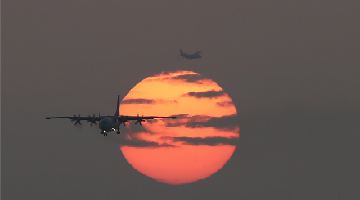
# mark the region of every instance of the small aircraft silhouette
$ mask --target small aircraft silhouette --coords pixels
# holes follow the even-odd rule
[[[117,131],[117,134],[120,134],[120,124],[122,124],[122,122],[125,127],[125,123],[131,121],[136,121],[135,124],[139,123],[141,126],[143,121],[144,123],[146,118],[147,119],[166,118],[176,119],[176,117],[171,116],[167,117],[151,116],[142,116],[140,117],[139,115],[135,116],[129,116],[121,115],[119,114],[120,96],[118,96],[117,105],[117,107],[114,115],[112,116],[99,116],[95,116],[95,114],[92,116],[85,117],[81,117],[80,114],[78,116],[74,115],[73,117],[46,117],[46,119],[59,118],[66,118],[71,120],[71,122],[75,122],[74,125],[78,125],[76,124],[82,125],[81,120],[88,121],[86,122],[91,122],[90,126],[92,126],[92,124],[97,124],[97,122],[101,122],[99,124],[99,128],[104,136],[107,136],[107,132]]]
[[[198,51],[193,54],[188,54],[184,53],[180,48],[180,55],[178,55],[186,59],[191,59],[189,60],[194,59],[198,59],[202,57],[202,56],[200,55],[201,51]]]

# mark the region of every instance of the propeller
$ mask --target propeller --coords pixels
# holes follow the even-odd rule
[[[127,118],[125,117],[124,116],[122,121],[124,128],[126,126],[126,122],[128,122]]]
[[[145,122],[147,120],[142,119],[138,119],[135,123],[135,124],[139,123],[141,125],[143,124],[140,122]]]
[[[135,124],[139,123],[141,125],[143,124],[140,122],[144,122],[147,121],[141,118],[139,118],[135,123]],[[136,116],[139,117],[139,114]]]
[[[92,117],[90,115],[87,117],[91,118],[86,121],[89,122],[91,122],[90,126],[92,127],[92,124],[96,124],[97,126],[97,123],[95,122],[97,122],[95,117],[95,113]],[[100,114],[99,115],[100,117]]]
[[[128,122],[128,121],[127,117],[120,115],[120,118],[117,118],[117,122],[118,122],[120,126],[122,122],[125,128],[126,124],[124,123]]]
[[[74,122],[75,121],[74,125],[80,124],[81,126],[82,124],[81,125],[80,113],[77,117],[74,113],[74,118],[71,119],[71,122]]]

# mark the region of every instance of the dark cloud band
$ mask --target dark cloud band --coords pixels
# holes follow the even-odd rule
[[[182,95],[182,96],[186,96],[200,98],[215,98],[220,97],[225,95],[225,92],[223,90],[219,91],[211,90],[212,91],[200,92],[189,92]]]
[[[233,102],[231,101],[224,101],[216,103],[217,106],[224,107],[230,107],[234,106]]]
[[[156,142],[143,140],[135,139],[131,139],[133,140],[122,140],[120,144],[122,146],[140,147],[174,147],[176,146],[170,144],[164,143],[166,144],[160,144]]]
[[[155,104],[155,100],[149,99],[137,98],[139,99],[130,99],[124,100],[120,103],[125,104]]]
[[[170,120],[166,120],[166,126],[169,127],[175,127],[184,126],[193,128],[200,127],[212,127],[220,129],[233,129],[234,127],[238,127],[239,121],[239,120],[236,116],[236,114],[227,116],[219,117],[213,117],[205,115],[197,115],[193,116],[185,114],[181,115],[174,115],[178,118]]]
[[[171,78],[173,79],[184,80],[182,81],[193,83],[201,83],[201,80],[207,79],[202,75],[198,74],[184,74],[186,75],[181,75],[173,77]]]
[[[175,100],[171,100],[173,101],[168,100],[156,99],[158,100],[151,99],[147,99],[140,98],[136,99],[127,99],[122,101],[121,103],[124,104],[157,104],[161,103],[159,104],[172,103],[179,103]]]
[[[178,142],[180,141],[185,143],[183,144],[192,145],[207,145],[211,146],[222,145],[236,145],[238,141],[238,138],[233,138],[235,137],[230,138],[222,137],[207,137],[203,138],[197,137],[170,137],[174,142]],[[169,139],[168,137],[167,139]]]

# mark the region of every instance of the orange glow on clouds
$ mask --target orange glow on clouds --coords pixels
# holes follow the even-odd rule
[[[150,99],[154,101],[154,104],[121,104],[120,109],[124,115],[135,115],[139,113],[143,115],[154,115],[154,111],[158,115],[167,116],[176,113],[181,114],[202,115],[206,115],[214,117],[221,117],[227,115],[236,115],[236,110],[234,105],[230,105],[225,107],[217,105],[220,103],[232,101],[230,97],[225,93],[221,96],[214,98],[198,98],[191,96],[185,96],[189,92],[197,92],[222,91],[222,88],[218,86],[218,84],[209,79],[203,79],[198,82],[187,82],[182,79],[175,79],[180,75],[199,75],[193,72],[183,71],[180,74],[180,72],[168,74],[161,74],[155,77],[150,77],[143,80],[134,87],[130,91],[123,100],[134,99]]]
[[[226,142],[239,138],[239,126],[214,128],[209,121],[237,115],[237,111],[231,99],[218,84],[194,72],[188,71],[176,71],[178,72],[163,73],[144,79],[129,91],[120,104],[120,114],[125,115],[164,116],[178,115],[178,119],[174,119],[152,120],[147,123],[143,123],[143,131],[133,132],[127,136],[127,141],[141,141],[145,143],[139,146],[123,145],[120,148],[128,162],[136,169],[140,172],[158,181],[173,184],[183,184],[193,182],[208,177],[222,168],[235,150],[236,146],[231,143],[226,144]],[[147,146],[146,143],[153,144],[157,144],[154,146]]]

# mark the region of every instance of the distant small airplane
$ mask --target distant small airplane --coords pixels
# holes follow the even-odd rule
[[[176,117],[169,117],[147,116],[131,116],[119,115],[120,94],[119,96],[118,94],[117,107],[114,116],[100,116],[100,113],[98,117],[94,115],[92,116],[84,117],[80,117],[80,113],[78,116],[74,115],[73,117],[46,117],[46,119],[59,118],[66,118],[71,120],[71,122],[75,122],[74,125],[78,125],[76,124],[82,125],[80,120],[86,120],[87,122],[91,122],[90,126],[92,126],[92,124],[97,124],[98,120],[100,122],[99,125],[100,130],[101,128],[101,133],[105,136],[107,136],[107,132],[117,131],[117,134],[120,134],[120,127],[121,123],[123,123],[125,127],[125,123],[130,121],[132,120],[136,121],[135,124],[139,123],[141,126],[143,121],[145,123],[145,119],[166,118],[176,119]]]
[[[184,53],[180,48],[180,55],[178,55],[186,59],[191,59],[189,60],[194,59],[198,59],[202,57],[202,56],[200,55],[201,51],[198,51],[193,54],[188,54]]]

